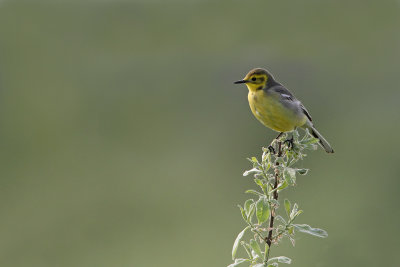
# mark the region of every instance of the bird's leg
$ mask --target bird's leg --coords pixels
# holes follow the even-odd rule
[[[277,140],[283,135],[283,132],[278,133],[280,134],[274,139]]]

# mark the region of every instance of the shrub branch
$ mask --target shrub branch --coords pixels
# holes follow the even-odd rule
[[[232,259],[235,261],[227,267],[234,267],[240,264],[247,263],[252,267],[277,267],[279,263],[292,263],[290,258],[282,256],[270,258],[270,252],[272,244],[278,244],[283,237],[287,237],[295,246],[295,232],[301,232],[320,237],[327,237],[326,231],[317,228],[313,228],[306,224],[295,224],[294,221],[302,212],[296,203],[292,206],[288,199],[284,199],[284,208],[286,215],[282,212],[278,213],[280,205],[278,197],[281,191],[296,185],[296,174],[305,175],[309,171],[305,169],[294,168],[294,164],[305,157],[304,150],[315,150],[318,140],[307,132],[301,139],[297,131],[292,131],[292,139],[286,141],[287,134],[280,135],[272,142],[268,148],[263,148],[263,153],[260,161],[254,157],[249,160],[253,163],[253,168],[245,172],[243,176],[253,175],[255,184],[262,190],[259,191],[251,189],[245,192],[255,195],[259,199],[247,199],[243,206],[239,206],[243,219],[247,226],[240,232],[235,241],[232,250]],[[236,256],[239,245],[243,247],[247,258],[237,258]],[[248,229],[254,234],[247,242],[244,237]],[[256,216],[257,222],[252,222]],[[272,147],[276,144],[276,150]],[[264,246],[264,250],[260,249]]]

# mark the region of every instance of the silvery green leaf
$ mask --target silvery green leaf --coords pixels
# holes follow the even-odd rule
[[[250,240],[250,245],[252,249],[259,258],[263,258],[263,257],[260,246],[259,246],[258,242],[253,239]]]
[[[260,225],[266,221],[267,221],[270,215],[270,211],[268,203],[264,197],[259,197],[261,198],[257,201],[256,208],[256,214],[258,222]]]
[[[295,229],[301,232],[310,234],[318,237],[325,238],[329,235],[328,234],[325,230],[317,228],[313,228],[310,226],[306,224],[294,224]]]
[[[264,147],[262,147],[262,151],[263,151],[261,159],[263,161],[265,161],[266,157],[268,153],[268,150]]]
[[[295,246],[295,239],[293,237],[289,236],[289,238],[291,242],[293,247]]]
[[[267,262],[268,264],[277,262],[282,263],[290,264],[291,263],[291,259],[287,257],[283,256],[278,256],[280,257],[276,257],[272,258]]]
[[[255,177],[254,182],[262,188],[264,188],[264,185],[261,179],[257,178],[256,179]]]
[[[280,191],[288,187],[289,184],[288,183],[285,179],[281,184],[280,182],[280,186],[279,184],[277,190]]]
[[[250,226],[248,226],[242,230],[238,235],[235,240],[234,243],[232,250],[232,260],[234,260],[236,255],[237,250],[239,246],[241,240],[245,232]]]
[[[264,171],[265,173],[270,169],[271,165],[272,164],[268,161],[265,165],[264,163]]]
[[[241,212],[241,214],[244,220],[247,221],[247,218],[245,210],[239,205],[237,206],[240,208]]]
[[[294,233],[294,226],[292,226],[288,228],[288,233],[289,235],[293,235]]]
[[[271,161],[271,157],[269,149],[262,148],[263,152],[262,157],[261,159],[263,163],[269,162]]]
[[[290,214],[290,218],[293,219],[295,215],[298,211],[298,207],[297,203],[295,203],[292,210]]]
[[[307,138],[313,138],[313,137],[308,129],[305,129],[306,134],[304,136],[302,140],[302,141],[306,139]]]
[[[247,216],[248,216],[250,211],[251,205],[252,203],[253,205],[254,201],[253,199],[249,199],[245,201],[244,208],[245,211]]]
[[[299,210],[293,215],[292,220],[293,220],[299,215],[304,212],[302,211],[304,210]]]
[[[258,263],[258,264],[252,266],[255,267],[263,267],[267,266],[262,263]]]
[[[287,167],[286,167],[283,172],[284,179],[288,182],[289,185],[295,185],[296,181],[296,173],[295,169]]]
[[[235,267],[244,262],[249,261],[250,260],[240,258],[238,259],[236,259],[235,262],[227,266],[228,267]]]
[[[251,250],[251,253],[252,257],[250,257],[254,260],[257,260],[259,257],[253,249],[249,249]]]
[[[284,224],[286,225],[286,221],[285,220],[282,216],[279,215],[278,214],[275,218],[280,221]]]
[[[318,146],[315,144],[308,144],[303,146],[306,147],[304,148],[311,150],[317,150]]]
[[[276,263],[268,264],[268,267],[278,267],[278,263],[274,262]]]
[[[308,173],[309,169],[296,169],[296,172],[300,174],[301,175],[306,175]]]
[[[301,143],[305,145],[318,143],[319,141],[319,139],[312,137],[306,140],[301,142]]]
[[[253,221],[251,220],[253,215],[255,211],[255,203],[252,203],[250,207],[250,208],[247,218],[249,222]]]
[[[296,178],[296,170],[292,168],[286,167],[285,169],[293,180],[294,179]]]
[[[291,204],[289,200],[287,199],[285,199],[284,202],[285,209],[288,217],[290,216]]]
[[[245,193],[248,193],[260,196],[265,196],[263,194],[255,190],[246,190]]]
[[[243,176],[247,176],[252,173],[257,173],[255,174],[260,173],[262,172],[260,170],[256,168],[252,168],[251,170],[248,170],[243,173]]]

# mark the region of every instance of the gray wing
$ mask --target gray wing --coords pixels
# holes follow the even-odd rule
[[[279,94],[282,101],[288,107],[296,111],[297,112],[301,112],[305,114],[310,121],[312,121],[312,117],[302,103],[298,100],[295,97],[290,91],[283,86],[281,85],[277,85],[279,86],[274,86],[268,89],[267,90],[267,91],[271,91]]]
[[[312,121],[312,118],[308,111],[304,106],[305,105],[301,104],[302,109],[305,115],[307,116],[310,121]]]

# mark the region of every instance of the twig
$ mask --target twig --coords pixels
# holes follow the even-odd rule
[[[267,262],[269,258],[271,246],[272,244],[272,238],[273,230],[275,215],[275,208],[271,208],[271,213],[270,217],[269,230],[268,236],[265,239],[266,244],[267,242],[268,247],[268,251],[265,262],[266,261]],[[273,199],[278,200],[278,192],[277,188],[279,183],[279,172],[277,168],[275,167],[279,165],[279,162],[277,162],[276,161],[274,171],[275,169],[275,177],[273,191]],[[278,153],[277,157],[281,157],[282,155],[282,142],[278,140]]]

